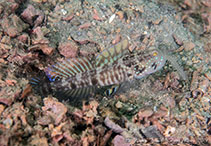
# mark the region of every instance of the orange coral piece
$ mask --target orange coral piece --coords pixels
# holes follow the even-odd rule
[[[24,89],[22,93],[21,98],[24,98],[29,95],[32,91],[32,86],[29,84],[28,84],[25,89]]]
[[[9,85],[13,86],[18,82],[15,80],[6,80],[6,83]]]

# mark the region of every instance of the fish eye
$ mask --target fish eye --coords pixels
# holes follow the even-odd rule
[[[157,64],[155,62],[150,66],[155,70],[157,68]]]
[[[137,71],[139,67],[138,66],[137,64],[134,68],[135,71]]]
[[[156,52],[153,52],[153,56],[157,56],[158,54],[157,50]]]

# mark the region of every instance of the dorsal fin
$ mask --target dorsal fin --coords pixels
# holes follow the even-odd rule
[[[69,59],[65,60],[60,63],[58,63],[49,67],[45,70],[46,74],[48,77],[50,81],[54,81],[59,78],[69,78],[76,75],[76,74],[85,72],[93,69],[93,66],[90,59],[86,57],[82,57],[84,58],[79,58]]]
[[[96,67],[102,67],[107,64],[111,64],[116,61],[120,58],[127,52],[127,48],[129,47],[129,43],[127,39],[124,40],[117,44],[107,49],[104,49],[96,58]]]

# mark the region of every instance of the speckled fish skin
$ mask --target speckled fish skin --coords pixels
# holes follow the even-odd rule
[[[79,88],[81,88],[89,86],[95,86],[99,88],[105,86],[116,84],[119,84],[125,81],[130,77],[128,73],[129,71],[130,73],[130,69],[125,67],[125,66],[118,64],[116,65],[107,67],[99,69],[96,69],[82,73],[76,74],[78,75],[65,79],[67,78],[61,78],[63,79],[53,82],[51,82],[51,86],[55,89],[54,90],[60,86],[64,87],[64,90],[74,89]]]
[[[128,40],[125,40],[112,47],[101,52],[94,60],[86,57],[82,58],[78,58],[66,60],[60,63],[53,65],[46,69],[46,74],[49,79],[50,83],[46,84],[51,87],[48,87],[52,93],[58,96],[70,98],[70,99],[77,98],[81,96],[90,96],[90,92],[94,92],[99,88],[113,85],[117,85],[123,83],[123,82],[132,80],[133,78],[140,79],[147,75],[157,71],[163,67],[166,61],[162,54],[162,52],[158,50],[153,50],[146,52],[141,52],[139,51],[131,53],[128,52],[128,48],[129,44]]]
[[[133,71],[133,77],[137,79],[140,79],[161,69],[165,64],[166,62],[166,60],[162,51],[154,49],[155,50],[146,51],[148,52],[138,51],[133,53],[125,56],[123,57],[122,62]]]

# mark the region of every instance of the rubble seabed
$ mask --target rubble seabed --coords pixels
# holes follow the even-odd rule
[[[209,37],[211,17],[210,13],[206,13],[211,7],[209,0],[200,1],[188,0],[178,3],[176,9],[182,8],[184,15],[176,11],[168,2],[163,3],[156,1],[137,0],[129,2],[125,0],[121,1],[104,1],[93,0],[79,1],[71,0],[67,1],[61,0],[22,0],[18,1],[12,0],[1,0],[0,5],[0,119],[0,145],[85,145],[96,145],[100,146],[109,145],[119,146],[140,145],[150,145],[154,144],[161,145],[211,145],[211,111],[210,107],[211,87],[210,48]],[[49,65],[66,58],[72,58],[80,56],[95,55],[100,51],[127,38],[130,42],[130,51],[137,49],[146,50],[151,47],[159,48],[164,45],[167,51],[174,54],[178,62],[184,69],[188,77],[187,81],[183,81],[169,63],[160,71],[141,80],[125,84],[120,92],[113,98],[103,98],[97,96],[95,100],[85,102],[79,107],[75,107],[68,103],[59,101],[50,95],[43,99],[38,95],[32,92],[32,88],[28,84],[29,78],[42,72]],[[204,38],[199,40],[203,33]]]

